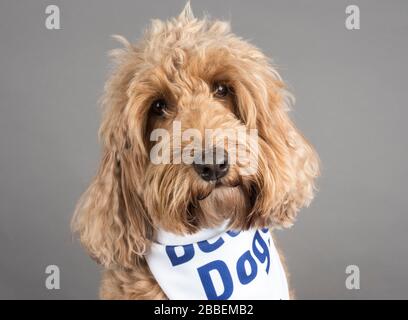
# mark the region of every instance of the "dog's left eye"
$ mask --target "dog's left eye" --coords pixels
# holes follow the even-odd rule
[[[167,107],[167,105],[166,100],[162,99],[158,99],[154,101],[153,102],[151,105],[151,109],[155,114],[159,115],[163,115]]]
[[[224,84],[219,83],[215,85],[215,96],[220,97],[226,97],[229,93],[229,88],[228,86]]]

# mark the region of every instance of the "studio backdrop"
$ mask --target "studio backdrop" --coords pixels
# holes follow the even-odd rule
[[[408,2],[403,0],[305,1],[268,0],[244,1],[195,1],[191,3],[195,16],[200,17],[206,14],[213,18],[230,21],[233,32],[261,49],[274,63],[296,100],[290,115],[300,129],[316,148],[321,161],[321,175],[317,181],[318,191],[310,207],[301,210],[293,228],[275,231],[277,244],[285,254],[291,285],[298,299],[408,299],[408,197],[407,190],[408,166],[408,106],[407,102]],[[187,1],[97,0],[80,1],[56,0],[0,0],[0,299],[93,299],[98,297],[101,268],[89,258],[70,229],[70,222],[77,202],[97,170],[101,152],[97,134],[101,117],[99,101],[112,64],[106,53],[119,46],[110,35],[119,34],[134,42],[142,37],[143,31],[153,18],[164,20],[179,14]],[[58,276],[58,283],[49,283],[49,276]],[[59,18],[46,19],[57,12]]]

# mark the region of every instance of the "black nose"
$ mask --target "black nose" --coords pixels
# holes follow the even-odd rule
[[[228,155],[225,150],[219,150],[215,149],[210,151],[212,153],[212,157],[208,152],[204,153],[203,154],[201,161],[194,162],[193,165],[195,170],[200,176],[203,180],[208,181],[212,181],[217,180],[225,176],[228,172],[229,168],[228,159]]]

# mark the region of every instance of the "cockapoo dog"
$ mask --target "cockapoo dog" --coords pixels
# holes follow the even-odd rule
[[[314,192],[314,181],[319,171],[319,161],[316,153],[287,115],[292,99],[279,75],[259,49],[231,33],[229,23],[195,18],[188,3],[178,17],[166,22],[155,20],[140,42],[136,46],[117,36],[125,47],[111,52],[117,66],[106,84],[103,102],[104,112],[99,134],[103,145],[103,155],[98,173],[78,203],[72,225],[91,257],[105,267],[100,293],[102,299],[288,299],[286,278],[269,230],[291,226],[299,209],[311,202]],[[190,145],[184,133],[192,128],[195,136],[204,136],[207,129],[216,129],[207,141],[197,139],[203,157],[209,154],[210,161],[196,161],[197,150],[193,148],[182,150]],[[257,132],[256,136],[239,137],[231,135],[227,144],[213,141],[226,129]],[[170,162],[152,161],[152,153],[159,142],[162,148],[155,156],[170,155]],[[240,145],[247,153],[237,161],[230,160],[232,149]],[[242,170],[252,157],[256,162],[252,170]],[[193,161],[174,161],[181,154],[193,157]],[[158,129],[169,133],[157,140]],[[183,139],[174,130],[177,122]],[[163,146],[172,146],[169,154]]]

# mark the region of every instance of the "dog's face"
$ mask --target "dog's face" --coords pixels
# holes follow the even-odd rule
[[[291,100],[277,72],[270,66],[266,57],[255,47],[231,34],[227,23],[218,21],[195,20],[188,5],[178,18],[167,22],[155,21],[141,42],[135,46],[120,38],[126,47],[112,53],[118,65],[105,87],[104,112],[100,133],[104,150],[103,158],[98,174],[79,202],[73,222],[74,229],[80,233],[82,242],[96,259],[105,265],[118,264],[128,268],[145,252],[157,228],[181,234],[194,232],[201,228],[213,226],[226,219],[230,220],[231,227],[235,229],[270,226],[291,226],[299,208],[309,203],[313,196],[314,180],[318,173],[318,159],[313,149],[288,118],[287,111]],[[170,162],[156,161],[165,154]]]

